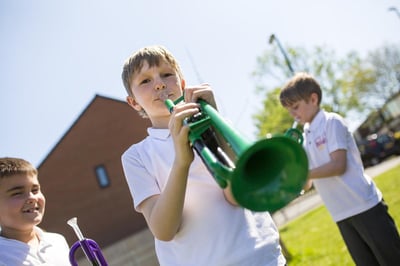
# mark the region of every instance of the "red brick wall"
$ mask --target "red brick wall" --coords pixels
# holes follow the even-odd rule
[[[78,217],[78,223],[85,237],[94,239],[102,248],[147,227],[141,214],[134,211],[131,196],[124,177],[120,158],[122,153],[132,144],[138,142],[147,135],[146,129],[149,125],[149,121],[138,116],[136,112],[124,102],[100,96],[96,96],[86,109],[56,145],[39,167],[39,179],[46,198],[46,210],[44,219],[40,226],[46,230],[62,233],[71,246],[78,239],[72,229],[66,222],[73,217]],[[111,183],[109,187],[100,188],[94,171],[97,165],[104,165],[108,174]]]

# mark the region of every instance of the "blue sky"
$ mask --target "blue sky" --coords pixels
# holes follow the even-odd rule
[[[1,120],[0,127],[0,156],[16,156],[25,158],[38,166],[96,94],[122,100],[126,97],[120,77],[123,61],[134,51],[146,45],[161,44],[173,52],[180,62],[188,84],[197,84],[200,79],[211,84],[214,88],[221,113],[249,138],[255,138],[254,122],[251,117],[260,107],[260,100],[255,91],[255,80],[250,76],[256,65],[256,59],[268,46],[268,37],[274,33],[283,44],[308,48],[323,44],[341,54],[354,50],[364,54],[385,44],[400,44],[400,17],[388,8],[393,6],[400,9],[400,0],[351,0],[315,0],[291,1],[253,0],[242,1],[238,0],[166,1],[159,0],[133,1],[73,0],[65,1],[43,0],[0,0],[0,87],[1,91],[0,104]]]

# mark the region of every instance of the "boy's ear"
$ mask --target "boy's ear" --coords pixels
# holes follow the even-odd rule
[[[184,79],[181,79],[181,84],[182,92],[185,88],[186,83]]]
[[[136,102],[135,98],[131,96],[127,96],[126,99],[127,103],[134,109],[137,111],[141,111],[143,108]]]
[[[310,99],[313,104],[318,105],[319,98],[317,94],[316,93],[312,93],[310,96]]]

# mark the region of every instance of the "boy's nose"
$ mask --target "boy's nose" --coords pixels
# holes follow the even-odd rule
[[[30,204],[35,202],[35,200],[31,195],[26,201],[27,204]]]
[[[166,85],[163,81],[163,80],[159,78],[159,79],[156,80],[155,89],[158,90],[165,89],[166,87]]]

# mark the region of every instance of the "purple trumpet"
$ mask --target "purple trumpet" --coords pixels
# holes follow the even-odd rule
[[[76,217],[74,217],[67,221],[67,222],[74,230],[79,240],[73,244],[70,250],[69,255],[69,259],[72,266],[78,266],[78,265],[75,259],[75,253],[78,248],[81,247],[87,258],[89,262],[91,262],[93,266],[108,266],[108,265],[103,255],[99,246],[94,240],[85,238],[81,232],[78,226]]]

